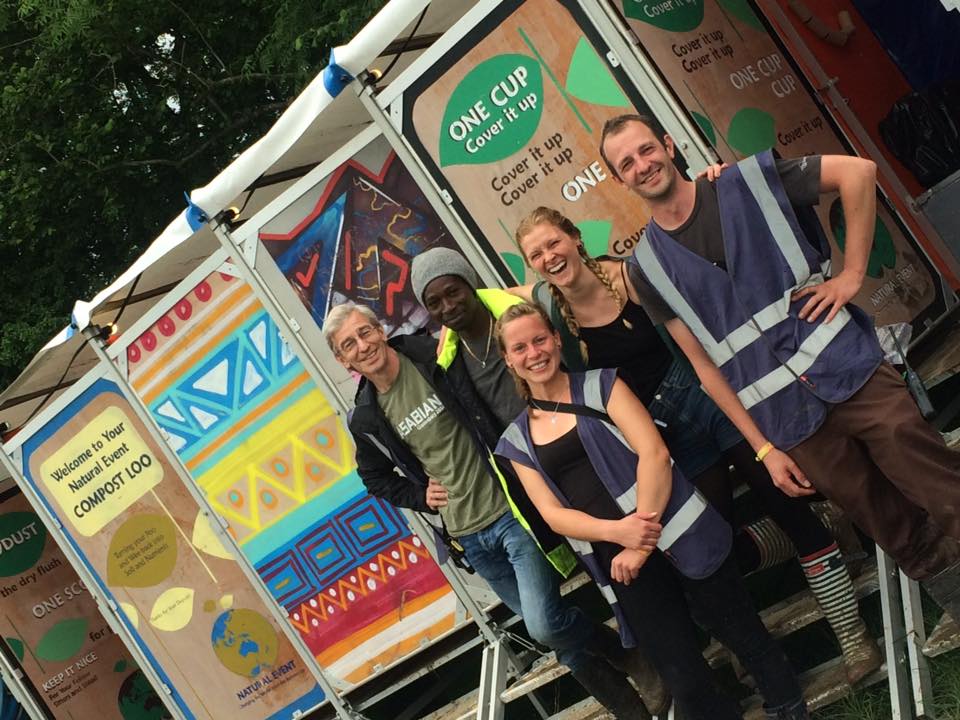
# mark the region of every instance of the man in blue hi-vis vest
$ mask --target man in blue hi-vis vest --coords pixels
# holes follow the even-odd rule
[[[884,361],[869,316],[850,302],[862,285],[873,236],[876,210],[875,165],[869,160],[845,156],[810,156],[792,160],[775,160],[769,151],[746,159],[720,173],[715,182],[686,180],[673,163],[674,143],[645,116],[619,116],[606,123],[599,148],[614,177],[645,200],[652,217],[635,252],[633,281],[653,321],[662,322],[692,363],[706,391],[741,431],[780,488],[792,497],[814,493],[812,485],[837,503],[956,619],[960,616],[960,454],[947,449],[939,434],[923,420],[898,373]],[[831,278],[828,244],[812,208],[822,193],[839,192],[846,223],[846,248],[843,270]]]

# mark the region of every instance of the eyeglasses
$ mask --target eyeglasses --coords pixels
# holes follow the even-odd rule
[[[369,325],[364,325],[357,329],[356,334],[343,339],[338,346],[338,353],[342,356],[346,356],[354,354],[357,350],[360,339],[365,343],[369,343],[379,328]]]

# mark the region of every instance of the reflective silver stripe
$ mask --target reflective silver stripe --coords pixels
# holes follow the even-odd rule
[[[575,552],[584,557],[592,555],[593,551],[592,545],[588,542],[567,536],[567,541]]]
[[[693,333],[707,352],[719,367],[724,363],[717,360],[720,354],[718,345],[697,314],[669,279],[664,269],[644,234],[637,246],[634,254],[647,278],[661,296]],[[727,359],[734,354],[730,353]]]
[[[526,448],[527,454],[529,455],[530,448],[526,447],[526,442],[522,432],[516,424],[511,423],[502,434],[502,438],[506,440],[519,450]]]
[[[605,408],[602,401],[601,382],[601,370],[595,369],[584,372],[583,392],[585,405],[599,412],[605,412]]]
[[[619,507],[625,514],[633,512],[637,506],[637,492],[636,483],[632,483],[630,487],[616,499],[616,501]]]
[[[676,541],[682,535],[687,531],[707,507],[706,501],[696,490],[662,529],[660,538],[656,546],[662,550],[669,549]]]
[[[602,585],[598,587],[600,588],[601,593],[608,603],[612,605],[618,602],[618,600],[615,593],[610,585]]]
[[[604,427],[617,439],[618,439],[623,446],[632,452],[635,452],[622,433],[616,426],[608,423],[605,423]]]
[[[792,383],[796,378],[809,370],[822,352],[850,320],[852,316],[844,307],[839,312],[829,324],[822,323],[802,342],[797,351],[787,362],[738,392],[738,396],[745,409],[749,409]]]
[[[767,225],[784,258],[790,267],[797,285],[803,283],[810,274],[808,263],[782,209],[773,194],[764,176],[756,155],[739,162],[738,167],[747,186],[761,210]]]

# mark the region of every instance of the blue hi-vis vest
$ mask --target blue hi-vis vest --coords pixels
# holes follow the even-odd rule
[[[824,281],[829,270],[829,244],[822,242],[828,256],[820,255],[804,234],[797,212],[813,212],[810,208],[794,212],[781,182],[770,151],[746,159],[725,170],[716,182],[727,268],[726,272],[682,246],[651,221],[634,255],[645,277],[695,335],[765,435],[775,446],[787,450],[811,436],[824,421],[830,405],[845,401],[865,384],[883,359],[870,317],[853,304],[841,309],[830,323],[824,323],[825,313],[813,324],[796,317],[808,298],[790,302],[793,291]]]
[[[672,469],[672,491],[661,519],[663,527],[658,546],[682,574],[692,578],[702,578],[713,574],[728,556],[732,545],[732,531],[726,522],[674,465]],[[603,420],[588,416],[578,416],[576,429],[589,459],[609,495],[613,498],[624,515],[636,511],[637,456],[617,427]],[[564,507],[571,507],[567,499],[540,464],[529,430],[529,416],[525,411],[503,432],[495,454],[537,471]],[[569,541],[615,614],[624,647],[634,647],[636,642],[612,588],[609,568],[600,566],[590,542],[568,537]],[[615,369],[598,369],[569,375],[572,402],[604,413],[616,378]]]

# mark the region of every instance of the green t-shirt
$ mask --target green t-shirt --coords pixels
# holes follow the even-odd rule
[[[433,389],[409,359],[400,354],[400,371],[393,385],[385,392],[378,393],[378,402],[400,438],[408,444],[414,454],[421,462],[427,475],[441,482],[448,491],[448,505],[439,509],[448,531],[454,537],[469,534],[482,529],[509,510],[508,503],[497,479],[491,476],[469,433],[445,407]]]

